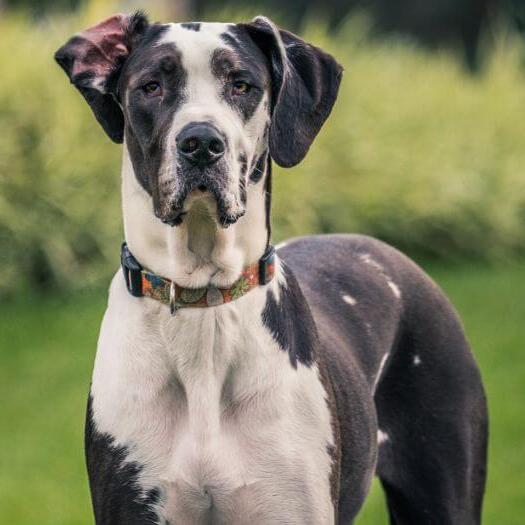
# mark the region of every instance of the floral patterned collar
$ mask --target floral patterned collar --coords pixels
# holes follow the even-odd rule
[[[125,242],[121,249],[121,263],[126,284],[130,294],[136,297],[150,297],[169,305],[173,315],[179,308],[196,307],[211,307],[230,302],[244,295],[257,286],[266,284],[273,279],[275,271],[275,249],[270,245],[261,259],[257,262],[245,268],[239,278],[228,288],[220,288],[210,285],[203,288],[183,288],[170,280],[159,276],[144,269],[131,253]]]

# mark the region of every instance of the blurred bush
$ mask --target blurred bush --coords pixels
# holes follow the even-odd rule
[[[91,16],[79,16],[75,19],[51,18],[33,24],[23,17],[8,14],[0,19],[1,46],[0,61],[4,66],[0,87],[0,287],[4,292],[22,284],[37,285],[81,285],[108,274],[108,261],[114,262],[121,234],[119,207],[119,149],[103,136],[89,109],[53,61],[53,53],[65,40],[84,25]]]
[[[317,24],[306,31],[307,38],[331,51],[346,68],[339,100],[332,115],[306,160],[294,170],[275,170],[274,211],[274,240],[311,232],[350,231],[373,234],[414,255],[450,259],[494,260],[522,256],[525,245],[525,118],[525,78],[520,43],[502,38],[482,75],[470,77],[449,53],[430,54],[401,41],[368,41],[365,24],[353,20],[329,37]],[[79,286],[107,279],[118,263],[119,244],[122,238],[119,195],[119,165],[121,150],[105,137],[83,100],[52,60],[53,52],[68,36],[110,12],[100,1],[78,15],[34,21],[9,13],[0,19],[2,77],[0,81],[0,292],[7,293],[20,286]]]
[[[399,41],[371,42],[365,38],[359,24],[350,24],[333,39],[313,32],[313,39],[334,54],[346,68],[340,96],[329,122],[314,145],[307,160],[300,168],[282,176],[275,194],[277,231],[286,235],[312,231],[358,231],[377,236],[414,255],[451,260],[498,260],[522,256],[525,246],[525,121],[522,116],[525,106],[525,76],[521,41],[501,36],[483,74],[471,76],[447,53],[429,53]]]

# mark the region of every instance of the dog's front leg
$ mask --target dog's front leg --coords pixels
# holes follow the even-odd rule
[[[173,280],[180,286],[188,288],[199,288],[207,286],[211,277],[216,269],[214,265],[209,262],[204,261],[201,257],[190,250],[188,243],[189,236],[187,223],[183,222],[182,224],[174,228],[173,235],[169,237],[168,243],[171,257],[174,265],[173,272]]]

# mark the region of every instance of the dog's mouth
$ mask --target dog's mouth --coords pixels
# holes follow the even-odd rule
[[[238,221],[245,214],[245,207],[239,196],[227,192],[216,178],[202,176],[192,178],[191,182],[184,183],[178,192],[166,199],[166,203],[155,210],[155,215],[164,223],[172,227],[181,225],[195,203],[203,203],[219,227],[226,228]]]

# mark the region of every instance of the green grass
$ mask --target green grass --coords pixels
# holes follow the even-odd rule
[[[0,305],[0,393],[2,397],[2,422],[0,433],[0,522],[21,525],[71,525],[91,523],[90,506],[84,466],[82,438],[84,409],[98,329],[105,303],[105,292],[91,291],[64,299],[23,297],[13,303]],[[463,317],[467,331],[481,366],[488,394],[491,414],[491,435],[489,477],[485,510],[485,524],[521,525],[525,511],[525,421],[522,404],[525,392],[525,360],[523,355],[525,336],[525,268],[436,268],[430,272],[450,295]],[[386,523],[381,492],[375,485],[359,521],[359,525]]]

